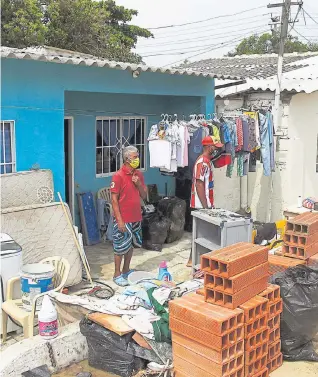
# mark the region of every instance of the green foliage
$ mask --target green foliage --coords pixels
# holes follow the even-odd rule
[[[2,45],[17,47],[24,47],[45,45],[89,54],[108,59],[137,63],[141,63],[141,57],[130,50],[135,47],[138,37],[150,38],[152,34],[147,30],[130,24],[133,16],[137,15],[137,11],[116,5],[115,1],[111,0],[96,1],[92,0],[2,0],[2,32],[1,39]]]
[[[243,39],[235,49],[235,50],[229,53],[228,56],[245,55],[257,54],[278,53],[279,49],[279,33],[266,33],[261,35],[251,35],[250,37]],[[302,42],[296,37],[289,35],[285,44],[285,53],[301,52],[318,51],[318,44],[312,43],[307,44]]]

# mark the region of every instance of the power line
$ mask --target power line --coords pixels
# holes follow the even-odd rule
[[[304,9],[304,13],[313,21],[314,21],[314,24],[315,22],[318,26],[318,22]]]
[[[161,34],[158,36],[155,35],[154,39],[156,40],[163,39],[171,38],[175,39],[175,37],[183,36],[188,35],[203,33],[214,30],[217,28],[219,29],[223,27],[234,28],[232,27],[243,25],[247,23],[248,22],[240,22],[238,23],[233,20],[229,21],[224,21],[218,24],[213,23],[213,27],[209,25],[208,28],[205,26],[200,27],[188,28],[182,31],[177,32],[171,31],[169,33]],[[251,23],[255,23],[259,22],[263,19],[266,14],[262,15],[260,15],[258,19],[254,19],[250,21],[248,21],[249,25]],[[246,20],[250,20],[251,18],[250,17],[246,17],[239,20],[240,21]],[[231,24],[228,26],[223,26],[227,24]]]
[[[259,6],[261,7],[257,7],[249,9],[235,13],[231,14],[222,15],[205,19],[191,22],[180,24],[173,25],[169,25],[151,28],[146,28],[149,30],[154,30],[165,29],[169,28],[180,27],[195,24],[205,22],[216,19],[229,17],[238,15],[255,10],[260,9],[265,7],[263,6]]]
[[[213,37],[217,37],[220,36],[224,37],[224,32],[216,34],[212,34],[203,38],[186,39],[182,41],[178,41],[174,43],[169,43],[169,42],[162,45],[163,46],[170,46],[180,44],[192,44],[190,43],[194,41],[196,42],[210,40],[215,38]],[[226,36],[235,36],[239,35],[238,32],[249,31],[252,33],[254,30],[258,31],[261,28],[267,27],[267,25],[262,25],[256,29],[255,30],[255,26],[251,28],[245,29],[247,28],[236,30],[234,34],[232,33],[226,33]],[[152,46],[148,46],[155,48],[160,45],[154,45]],[[155,50],[153,51],[147,51],[147,53],[155,52]],[[137,50],[142,47],[137,46]]]

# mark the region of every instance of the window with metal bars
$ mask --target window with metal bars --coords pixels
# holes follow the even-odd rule
[[[14,121],[1,121],[0,124],[0,174],[14,173],[16,170],[15,142]]]
[[[145,170],[146,166],[146,134],[147,130],[145,117],[96,117],[96,177],[110,176],[122,167],[122,151],[124,147],[131,145],[136,146],[139,151],[140,163],[140,169]]]

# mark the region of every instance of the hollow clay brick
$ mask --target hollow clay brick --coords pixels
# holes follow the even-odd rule
[[[226,293],[220,292],[210,288],[206,288],[205,293],[205,300],[210,303],[217,305],[223,306],[230,309],[234,309],[236,308],[256,295],[261,292],[266,288],[268,278],[264,277],[238,292],[232,295]]]
[[[200,365],[195,365],[185,360],[178,357],[174,357],[174,368],[185,376],[190,377],[220,377],[216,375],[212,369],[208,372],[202,369]],[[237,369],[227,374],[224,374],[222,377],[244,377],[244,366],[242,366]],[[179,375],[177,374],[176,373],[176,377]]]
[[[231,310],[226,308],[221,308],[215,305],[212,305],[204,301],[204,297],[197,295],[193,293],[174,300],[169,302],[169,314],[178,320],[205,331],[220,336],[231,331],[238,326],[243,324],[244,318],[243,311],[239,309],[235,310]]]
[[[305,260],[290,258],[283,256],[269,255],[269,260],[268,258],[269,264],[269,271],[270,275],[276,274],[276,273],[280,272],[284,272],[287,268],[292,267],[294,267],[301,264],[306,264]]]
[[[281,298],[280,300],[275,303],[271,304],[270,303],[269,310],[269,320],[277,315],[281,314],[283,310],[283,302]]]
[[[245,352],[245,357],[244,359],[245,365],[249,365],[260,359],[265,355],[268,355],[269,351],[268,342],[266,342],[250,350]]]
[[[245,351],[248,351],[257,347],[260,345],[269,341],[269,330],[268,328],[264,330],[260,330],[259,332],[255,333],[247,338],[246,340],[245,338]]]
[[[257,373],[252,376],[254,377],[267,377],[269,376],[269,372],[267,367],[265,368],[259,372],[257,372]]]
[[[318,253],[313,255],[309,258],[308,262],[308,266],[313,267],[314,267],[318,268]]]
[[[268,348],[268,361],[270,361],[276,357],[276,356],[280,354],[281,350],[281,340],[278,340],[273,343],[270,344]]]
[[[205,273],[205,277],[204,282],[205,288],[212,288],[217,291],[224,292],[230,294],[234,294],[249,286],[254,282],[264,277],[269,277],[269,266],[268,262],[262,264],[245,271],[232,277],[228,278],[218,276],[208,272]]]
[[[261,330],[265,330],[268,326],[268,315],[266,314],[262,317],[258,318],[254,321],[247,324],[245,324],[245,338],[247,338],[254,333],[258,332]]]
[[[256,245],[249,243],[239,243],[203,255],[201,258],[202,269],[207,272],[210,272],[216,275],[229,278],[268,261],[268,248],[266,247]]]
[[[275,343],[276,341],[280,339],[280,328],[278,327],[276,328],[275,328],[271,330],[270,329],[269,336],[269,344]]]
[[[286,227],[286,231],[291,231],[299,233],[302,233],[306,235],[310,235],[313,234],[318,231],[318,213],[306,213],[297,216],[292,219],[287,221]]]
[[[218,336],[190,325],[179,320],[178,320],[170,315],[170,327],[171,331],[184,336],[200,343],[206,346],[216,350],[221,350],[227,348],[232,345],[239,341],[244,339],[244,329],[242,325],[222,336]]]
[[[204,288],[201,288],[197,290],[196,293],[197,294],[201,296],[204,296]]]
[[[277,369],[282,365],[283,361],[283,357],[282,353],[279,353],[276,357],[268,362],[267,367],[270,373]]]
[[[309,258],[313,255],[317,253],[318,249],[318,242],[317,242],[307,246],[303,246],[301,247],[297,246],[293,246],[283,245],[282,250],[283,255],[287,257],[305,260]]]
[[[280,327],[280,314],[278,314],[276,315],[272,318],[268,320],[268,326],[270,330],[270,331],[274,329],[275,328]]]
[[[253,323],[255,320],[260,318],[268,314],[269,306],[269,302],[267,298],[261,297],[258,295],[249,300],[242,304],[241,304],[239,308],[243,310],[244,314],[244,323],[246,324]]]
[[[219,364],[196,353],[175,343],[173,345],[173,358],[179,358],[185,360],[191,364],[199,366],[203,370],[207,372],[212,374],[217,377],[221,377],[226,376],[240,368],[244,365],[244,355],[242,355],[222,364]]]
[[[304,247],[310,246],[310,245],[318,242],[318,231],[310,235],[306,235],[302,233],[298,233],[290,231],[288,231],[284,236],[284,243],[289,246]]]
[[[268,284],[267,288],[262,292],[258,295],[269,300],[269,304],[276,302],[280,300],[280,286],[272,284]]]
[[[258,360],[255,361],[255,362],[245,366],[245,377],[252,377],[259,372],[266,368],[268,360],[267,359],[267,355],[264,355],[263,357]]]
[[[219,364],[221,364],[229,361],[244,354],[244,341],[242,340],[222,350],[222,351],[218,350],[214,350],[197,342],[176,333],[172,333],[172,343],[180,345],[187,349],[196,353],[202,356]]]

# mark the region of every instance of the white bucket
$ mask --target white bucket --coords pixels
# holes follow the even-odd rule
[[[34,298],[38,294],[46,292],[53,289],[53,278],[55,273],[55,269],[53,265],[49,264],[44,264],[38,263],[36,264],[27,264],[22,267],[21,278],[21,282],[22,300],[23,306],[26,310],[31,311]],[[37,305],[36,310],[39,310],[41,306],[42,298],[37,301]]]

